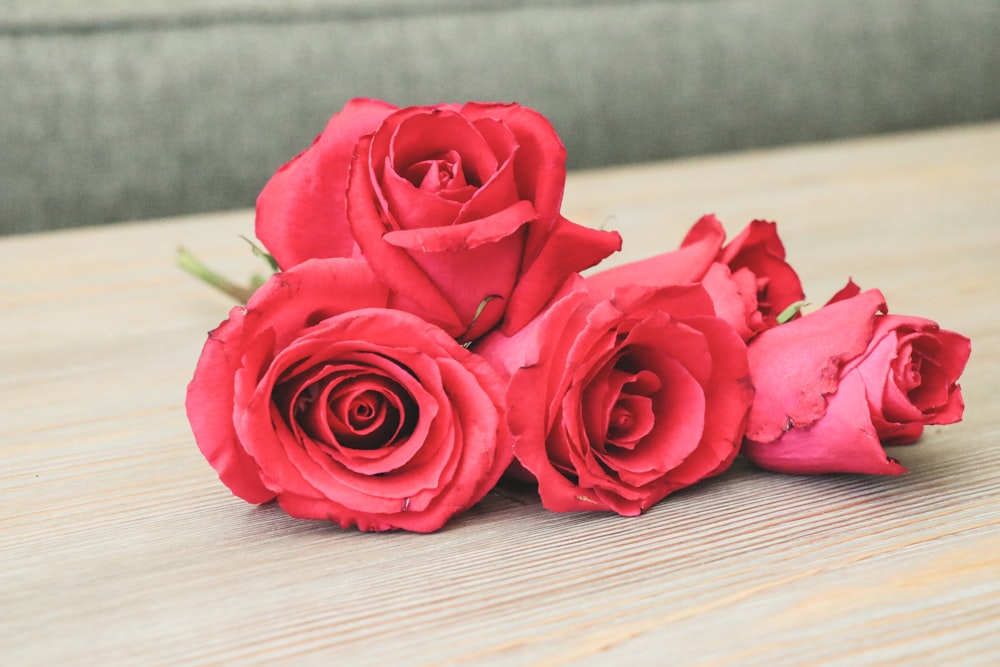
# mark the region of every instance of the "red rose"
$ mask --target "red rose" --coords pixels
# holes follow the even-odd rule
[[[958,380],[970,354],[970,340],[956,333],[940,329],[936,323],[915,317],[886,314],[884,298],[878,290],[862,292],[850,286],[830,303],[815,312],[762,333],[749,346],[750,371],[757,393],[748,422],[744,452],[750,460],[764,469],[792,473],[849,472],[898,475],[907,469],[886,455],[881,444],[902,444],[917,439],[925,425],[954,423],[961,419],[964,407]]]
[[[507,334],[516,331],[537,313],[569,274],[593,265],[620,248],[621,238],[615,233],[594,230],[571,223],[559,214],[565,178],[565,150],[550,123],[537,112],[514,104],[443,105],[395,110],[380,102],[354,101],[332,120],[318,142],[275,175],[258,200],[257,234],[283,267],[314,257],[363,255],[380,279],[393,291],[392,305],[418,314],[464,340],[473,340],[502,321]]]
[[[590,278],[592,289],[605,296],[616,286],[628,283],[659,286],[700,282],[713,299],[717,315],[729,322],[747,341],[759,332],[777,324],[776,318],[785,308],[803,299],[803,290],[797,274],[785,260],[785,250],[778,236],[775,223],[755,219],[735,238],[723,247],[726,233],[715,215],[705,215],[688,232],[679,249],[601,272]]]
[[[234,308],[226,321],[209,336],[188,389],[186,408],[199,449],[235,495],[258,504],[275,498],[290,516],[331,520],[345,527],[355,524],[362,530],[404,529],[428,533],[441,527],[450,517],[474,504],[492,488],[512,459],[502,408],[503,384],[488,364],[462,347],[443,331],[410,314],[385,308],[389,291],[377,282],[369,267],[358,259],[311,260],[274,276],[259,289],[244,308]]]
[[[496,330],[476,345],[479,352],[509,375],[507,402],[516,459],[536,480],[543,505],[553,511],[610,510],[626,515],[638,515],[670,493],[726,469],[736,455],[753,392],[749,384],[745,344],[731,327],[713,315],[711,300],[701,287],[694,285],[655,288],[627,286],[616,289],[611,299],[599,300],[590,295],[584,280],[576,276],[570,279],[544,312],[511,337]]]

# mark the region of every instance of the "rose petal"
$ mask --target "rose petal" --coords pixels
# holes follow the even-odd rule
[[[761,333],[753,340],[748,349],[751,378],[757,393],[750,414],[746,436],[750,441],[765,442],[775,440],[790,428],[806,426],[820,419],[826,411],[826,397],[836,390],[842,366],[863,353],[872,337],[874,315],[885,308],[884,299],[878,290],[871,290],[849,299],[830,304],[812,313]]]
[[[415,262],[406,251],[383,242],[383,236],[388,231],[376,203],[377,197],[372,187],[365,159],[373,140],[367,136],[359,141],[357,154],[351,164],[348,192],[348,221],[361,252],[380,280],[391,289],[406,296],[406,300],[413,308],[447,330],[453,336],[461,334],[464,328],[462,321],[429,277]]]
[[[763,287],[757,298],[758,306],[767,326],[775,326],[774,318],[790,305],[805,298],[798,275],[785,260],[785,249],[777,233],[776,223],[760,220],[752,220],[720,253],[718,261],[728,264],[734,273],[745,268],[761,279]]]
[[[432,109],[418,113],[398,114],[399,122],[391,136],[388,152],[383,156],[378,142],[372,145],[371,164],[385,164],[381,170],[374,172],[374,177],[380,185],[392,217],[402,230],[444,226],[452,224],[462,208],[460,203],[414,187],[402,174],[415,162],[454,151],[461,155],[464,170],[463,179],[479,187],[496,173],[499,164],[492,149],[469,120],[450,110]],[[382,131],[381,136],[390,134]],[[397,119],[392,117],[390,124]]]
[[[391,231],[384,234],[383,240],[390,245],[416,253],[460,252],[489,243],[496,243],[512,235],[523,225],[538,218],[530,202],[526,201],[519,201],[486,217],[471,222],[443,227],[428,227]],[[515,259],[520,260],[521,249],[520,245]]]
[[[595,298],[609,298],[616,287],[627,285],[662,286],[686,284],[700,281],[713,263],[725,238],[725,232],[721,224],[714,215],[705,215],[693,226],[679,249],[602,271],[587,278],[589,288]]]
[[[537,256],[531,259],[526,250],[525,257],[530,263],[523,271],[520,279],[514,288],[502,326],[504,332],[509,335],[521,328],[537,314],[569,275],[593,266],[613,252],[621,249],[621,236],[616,232],[606,232],[581,226],[560,217],[554,229]]]
[[[210,334],[199,358],[193,379],[188,385],[185,404],[188,417],[198,447],[222,481],[235,495],[251,503],[263,503],[273,499],[275,494],[262,483],[260,468],[252,456],[241,445],[233,424],[233,365],[239,361],[232,358],[226,348],[229,341],[239,339],[242,333],[243,319],[242,308],[234,307],[226,321]]]
[[[796,474],[817,474],[837,472],[894,475],[903,474],[906,468],[886,456],[868,414],[868,404],[861,376],[857,373],[850,373],[841,379],[838,390],[829,397],[825,416],[808,426],[789,430],[777,440],[765,443],[750,441],[744,442],[743,451],[755,465],[771,471]]]
[[[699,332],[705,339],[712,353],[711,374],[702,384],[705,400],[705,426],[698,447],[664,478],[662,495],[695,483],[707,477],[719,474],[728,468],[738,453],[754,394],[754,388],[750,382],[746,346],[735,330],[722,320],[714,317],[689,317],[684,321],[685,325]]]
[[[471,102],[462,107],[462,114],[474,122],[486,118],[499,120],[510,130],[516,140],[518,147],[514,173],[518,191],[524,200],[532,201],[542,220],[554,220],[558,215],[565,182],[565,148],[554,129],[546,118],[536,111],[516,104],[487,104]],[[537,235],[533,234],[527,246],[529,257],[536,253],[550,230],[539,229]]]
[[[348,102],[340,112],[333,116],[311,147],[280,168],[265,185],[257,200],[256,217],[256,235],[281,266],[286,269],[311,258],[351,257],[356,246],[347,224],[345,195],[350,161],[358,138],[373,131],[396,107],[378,100],[356,99]]]
[[[759,314],[755,276],[747,269],[740,269],[734,275],[726,264],[714,263],[706,272],[701,283],[711,297],[716,315],[730,324],[744,340],[749,340],[755,332],[761,329],[763,324]]]

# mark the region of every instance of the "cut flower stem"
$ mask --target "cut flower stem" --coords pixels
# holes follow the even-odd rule
[[[255,279],[251,285],[247,286],[238,285],[211,269],[183,247],[177,247],[177,263],[179,267],[212,287],[217,289],[242,304],[246,303],[255,290],[255,283],[260,282]]]

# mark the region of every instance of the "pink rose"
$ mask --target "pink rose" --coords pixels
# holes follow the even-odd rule
[[[441,105],[398,109],[371,100],[354,100],[335,116],[314,145],[274,175],[258,199],[257,234],[283,268],[313,257],[363,255],[381,281],[392,290],[391,305],[417,314],[465,341],[474,339],[500,323],[511,334],[535,316],[569,274],[593,265],[621,247],[619,234],[590,229],[569,222],[559,214],[565,178],[565,150],[550,123],[537,112],[514,104]]]
[[[776,317],[790,305],[803,299],[803,290],[797,274],[785,260],[785,250],[778,236],[775,223],[755,219],[735,238],[723,247],[726,233],[715,215],[705,215],[693,226],[677,250],[609,269],[590,277],[592,291],[605,296],[616,286],[629,283],[658,286],[693,283],[700,283],[712,297],[716,314],[729,322],[747,341],[759,332],[776,325]]]
[[[736,455],[753,392],[749,383],[745,344],[731,327],[713,315],[711,300],[701,287],[693,285],[658,288],[623,286],[615,289],[610,299],[594,299],[582,278],[572,277],[544,311],[512,337],[495,330],[474,347],[508,376],[507,403],[516,459],[536,480],[543,505],[553,511],[611,510],[624,515],[638,515],[670,493],[726,469]]]
[[[757,393],[749,418],[743,451],[752,462],[765,469],[791,473],[849,472],[897,475],[907,470],[884,453],[882,445],[910,443],[919,437],[925,425],[954,423],[961,419],[964,407],[958,381],[970,354],[970,340],[956,333],[940,329],[935,322],[916,317],[887,314],[883,296],[877,289],[861,293],[851,285],[821,309],[760,334],[749,346],[750,371]]]
[[[479,501],[492,488],[513,458],[504,419],[502,382],[488,364],[455,342],[448,334],[408,313],[385,308],[390,294],[362,261],[349,259],[310,260],[271,278],[243,307],[234,308],[227,320],[209,335],[187,393],[186,409],[199,449],[234,494],[254,504],[276,499],[288,514],[301,518],[328,519],[346,527],[354,524],[363,530],[405,529],[424,533],[440,528],[450,517]]]

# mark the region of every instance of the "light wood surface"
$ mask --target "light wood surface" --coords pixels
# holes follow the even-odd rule
[[[932,318],[973,338],[973,355],[963,381],[968,410],[963,424],[929,429],[919,444],[893,451],[911,471],[898,479],[767,475],[740,462],[726,475],[669,498],[641,517],[548,513],[527,495],[496,493],[437,535],[365,534],[286,517],[276,506],[251,507],[229,494],[195,448],[183,410],[184,392],[206,333],[226,316],[228,300],[174,268],[174,250],[180,243],[229,275],[243,277],[260,266],[238,235],[252,235],[250,211],[0,239],[0,663],[5,665],[118,664],[629,665],[997,665],[1000,659],[1000,124],[572,174],[563,209],[572,219],[622,230],[626,248],[614,261],[636,259],[674,246],[698,215],[715,211],[733,236],[754,216],[775,220],[813,301],[820,303],[851,276],[864,287],[881,287],[892,310]]]

